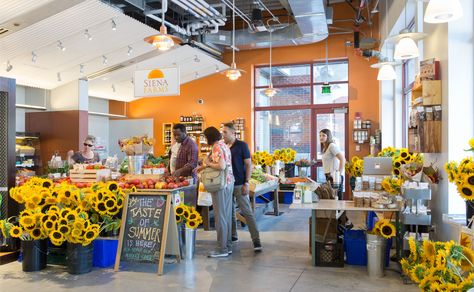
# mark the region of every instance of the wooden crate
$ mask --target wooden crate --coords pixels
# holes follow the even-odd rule
[[[90,170],[85,169],[87,170],[70,170],[70,178],[72,183],[93,183],[98,181],[100,177],[105,177],[109,176],[110,178],[110,169]]]

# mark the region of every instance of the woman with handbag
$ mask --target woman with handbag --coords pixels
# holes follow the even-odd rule
[[[196,169],[207,192],[211,193],[215,222],[215,226],[217,234],[217,249],[209,252],[208,256],[214,258],[225,257],[232,253],[232,242],[231,238],[232,230],[232,204],[234,181],[234,177],[232,171],[232,166],[231,153],[229,148],[222,140],[221,134],[217,128],[213,127],[205,128],[203,133],[207,140],[207,145],[212,146],[212,150],[203,163],[204,164]]]

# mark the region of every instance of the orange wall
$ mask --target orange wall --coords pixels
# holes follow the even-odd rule
[[[236,54],[236,62],[239,68],[247,72],[237,81],[230,81],[223,75],[217,74],[182,85],[180,96],[145,98],[129,103],[128,116],[132,118],[154,118],[154,135],[158,142],[154,152],[160,154],[165,150],[162,141],[162,124],[166,122],[178,122],[180,115],[198,113],[204,116],[206,126],[215,126],[219,129],[220,123],[240,117],[244,118],[246,123],[245,139],[252,148],[252,103],[253,69],[255,65],[269,64],[269,49],[260,49],[259,50],[241,51]],[[352,47],[345,47],[345,41],[353,39],[352,35],[336,35],[330,37],[328,42],[329,50],[329,58],[349,58],[349,134],[349,157],[356,155],[367,155],[369,151],[368,145],[364,145],[361,152],[355,152],[355,145],[352,139],[352,123],[355,112],[362,112],[362,118],[372,120],[372,129],[377,129],[379,125],[379,85],[377,79],[377,69],[370,69],[370,64],[375,63],[375,60],[369,61],[355,54]],[[325,41],[313,44],[301,46],[273,48],[273,64],[281,64],[308,62],[314,60],[321,60],[325,58]],[[335,19],[340,19],[352,16],[341,13],[336,9]],[[225,54],[224,63],[230,64],[231,54]],[[196,101],[201,98],[205,100],[204,105],[199,105]],[[378,32],[374,30],[374,36],[377,37]],[[373,27],[378,27],[376,22]]]

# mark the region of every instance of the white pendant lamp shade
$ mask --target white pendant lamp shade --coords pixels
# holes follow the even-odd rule
[[[266,96],[269,97],[273,97],[277,94],[278,90],[274,88],[273,89],[273,85],[270,81],[270,84],[268,88],[267,88],[263,91]]]
[[[413,39],[409,37],[402,37],[398,42],[395,47],[394,58],[396,60],[403,60],[415,58],[419,56],[419,51],[417,45]]]
[[[395,80],[397,76],[395,71],[392,65],[390,64],[385,64],[381,66],[378,72],[377,80],[381,81],[388,80]]]
[[[428,23],[443,23],[455,20],[461,18],[463,14],[461,5],[459,0],[430,0],[425,13],[424,21]]]
[[[233,62],[231,65],[231,67],[225,71],[225,74],[228,79],[232,81],[234,81],[241,77],[241,70],[237,68],[235,63]]]

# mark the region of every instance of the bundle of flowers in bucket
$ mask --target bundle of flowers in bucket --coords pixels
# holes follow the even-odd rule
[[[196,234],[196,229],[203,221],[201,216],[193,206],[188,206],[183,204],[175,207],[176,220],[178,227],[179,238],[181,258],[192,259],[194,255]]]
[[[0,222],[2,233],[22,239],[22,241],[49,239],[54,246],[61,246],[67,242],[67,253],[68,271],[73,274],[78,274],[88,272],[92,269],[92,241],[97,238],[102,229],[120,226],[120,219],[112,217],[119,213],[123,206],[124,194],[116,183],[98,183],[89,188],[79,188],[66,182],[59,184],[54,184],[49,179],[32,178],[22,186],[10,189],[10,196],[16,201],[24,206],[25,210],[21,212],[19,216]],[[28,253],[24,253],[23,260],[27,262]],[[43,253],[46,254],[46,247]]]
[[[435,242],[426,240],[421,243],[410,237],[409,242],[410,253],[408,257],[404,258],[400,261],[403,272],[424,291],[467,291],[474,288],[474,252],[469,248],[461,246],[453,241],[445,242]]]
[[[352,190],[356,189],[355,188],[356,177],[361,177],[363,173],[364,166],[364,162],[363,159],[362,159],[357,156],[353,156],[351,160],[346,162],[345,166],[345,170],[346,172],[350,177],[350,185]]]
[[[367,267],[368,273],[370,277],[383,277],[385,264],[386,252],[387,239],[389,239],[396,236],[396,229],[389,219],[381,219],[377,221],[372,230],[367,232]]]

